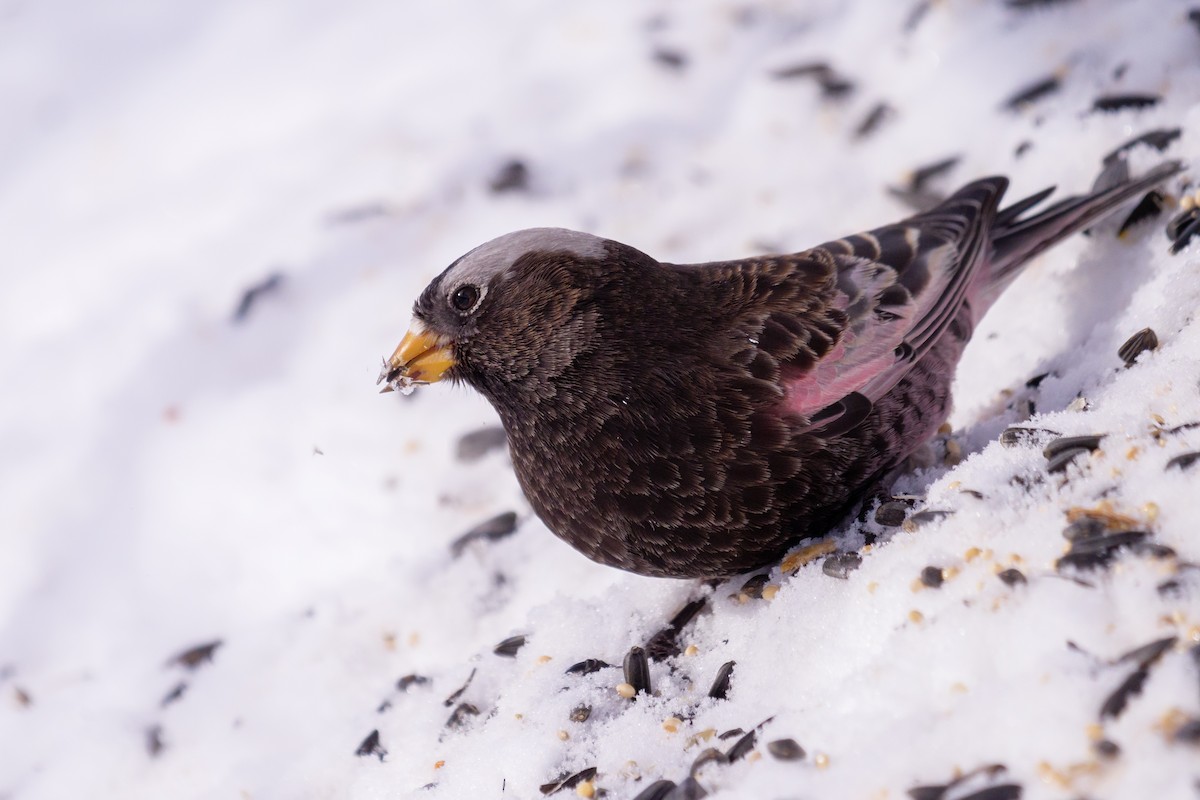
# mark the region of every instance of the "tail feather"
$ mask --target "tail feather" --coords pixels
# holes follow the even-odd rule
[[[997,293],[1017,274],[1026,262],[1065,238],[1099,220],[1132,198],[1155,187],[1182,169],[1181,162],[1172,161],[1160,165],[1139,179],[1120,183],[1110,188],[1084,196],[1069,197],[1026,219],[1016,218],[1046,197],[1052,190],[1046,190],[1001,210],[993,223],[990,288]]]

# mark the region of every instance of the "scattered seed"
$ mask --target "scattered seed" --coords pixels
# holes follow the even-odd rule
[[[1155,95],[1130,93],[1126,94],[1103,95],[1093,102],[1092,110],[1102,112],[1114,112],[1129,109],[1144,109],[1156,105],[1161,101],[1161,97]]]
[[[711,747],[702,751],[693,761],[689,770],[689,776],[695,776],[705,766],[710,763],[727,764],[730,760],[726,754],[717,748]]]
[[[575,787],[577,796],[587,798],[591,798],[595,796],[596,792],[594,783],[591,781],[583,781]]]
[[[1197,460],[1200,460],[1200,451],[1195,451],[1176,456],[1167,461],[1166,468],[1176,467],[1181,470],[1189,469]]]
[[[856,553],[842,552],[844,553],[835,553],[826,558],[822,565],[822,570],[825,575],[840,579],[847,579],[850,573],[858,569],[862,562],[862,558]]]
[[[603,660],[595,659],[586,659],[570,666],[565,672],[567,674],[587,675],[612,666]]]
[[[748,579],[743,585],[740,592],[750,598],[757,599],[761,599],[763,590],[769,579],[769,574],[760,574]]]
[[[526,641],[525,635],[517,635],[505,639],[494,647],[493,651],[494,655],[511,658],[515,658],[519,650],[525,645]]]
[[[240,323],[246,320],[253,308],[261,298],[278,291],[283,284],[284,280],[284,275],[275,271],[259,282],[250,286],[244,290],[234,311],[232,317],[233,322]]]
[[[1009,110],[1018,111],[1029,107],[1037,101],[1058,91],[1061,86],[1061,80],[1052,74],[1020,90],[1004,101],[1003,107]]]
[[[1164,196],[1155,189],[1146,194],[1120,225],[1117,234],[1118,238],[1124,237],[1131,228],[1149,219],[1156,217],[1162,213],[1165,201]]]
[[[669,780],[661,779],[649,785],[635,796],[634,800],[662,800],[676,787],[675,783]]]
[[[753,749],[756,743],[757,734],[755,730],[751,730],[738,739],[726,754],[730,762],[736,761],[743,757]]]
[[[573,774],[564,775],[548,783],[544,784],[539,787],[540,791],[543,795],[550,795],[555,793],[564,789],[573,789],[579,784],[585,781],[591,781],[595,776],[598,768],[590,767]]]
[[[638,692],[652,693],[648,661],[645,650],[635,645],[630,650],[623,661],[625,682],[633,687]]]
[[[451,554],[457,558],[475,541],[492,542],[501,540],[514,533],[517,528],[517,516],[515,512],[507,511],[480,523],[454,540],[450,545]]]
[[[360,223],[387,216],[391,213],[389,207],[383,202],[372,202],[368,201],[333,211],[324,218],[327,225],[340,225]]]
[[[454,705],[465,692],[474,678],[477,670],[474,667],[463,685],[444,700],[443,704],[446,708]]]
[[[1100,714],[1101,719],[1111,718],[1115,719],[1123,712],[1131,698],[1140,694],[1149,675],[1147,669],[1137,668],[1106,699],[1101,707]]]
[[[519,159],[514,158],[504,162],[490,180],[488,186],[491,192],[498,194],[507,192],[526,191],[529,187],[529,170],[525,162]]]
[[[1050,460],[1060,453],[1069,450],[1080,448],[1093,451],[1099,447],[1103,434],[1070,436],[1056,439],[1048,443],[1043,450],[1044,457]]]
[[[708,792],[692,777],[688,777],[673,788],[669,793],[664,796],[664,800],[698,800],[708,795]]]
[[[855,84],[850,80],[839,74],[828,64],[821,62],[808,62],[785,68],[779,69],[770,74],[775,80],[788,80],[805,77],[811,77],[816,81],[825,99],[839,99],[851,93],[855,88]]]
[[[946,784],[940,785],[924,785],[915,787],[908,790],[908,794],[912,800],[942,800],[951,790],[980,775],[990,779],[1006,771],[1006,767],[1002,764],[990,764],[969,771],[958,776]],[[1017,794],[1011,796],[1015,798],[1020,797],[1020,791],[1018,786]],[[969,795],[978,800],[977,794]]]
[[[160,705],[165,707],[181,699],[186,691],[188,684],[185,682],[180,682],[163,698]]]
[[[662,724],[663,729],[670,733],[677,733],[682,722],[678,717],[671,716],[667,718]]]
[[[794,739],[788,738],[784,738],[768,742],[767,747],[768,752],[776,759],[784,761],[802,760],[806,754],[804,749]]]
[[[769,584],[763,588],[762,597],[764,600],[771,601],[778,593],[781,587],[775,584]]]
[[[1177,217],[1176,220],[1181,220],[1184,224],[1179,225],[1175,235],[1167,234],[1173,240],[1170,249],[1171,254],[1177,254],[1189,243],[1193,236],[1200,235],[1200,208],[1195,208]]]
[[[794,573],[807,564],[819,558],[832,552],[836,547],[836,543],[830,539],[826,539],[804,546],[788,555],[780,565],[782,573]]]
[[[931,588],[938,588],[944,583],[944,575],[941,568],[933,566],[927,566],[921,571],[920,578],[921,585]]]
[[[397,681],[396,687],[398,690],[406,692],[414,686],[420,686],[427,685],[431,680],[427,677],[415,674],[410,674],[402,677]]]
[[[1100,757],[1106,760],[1110,760],[1114,759],[1120,755],[1120,747],[1113,741],[1106,739],[1101,739],[1093,743],[1092,747],[1095,753]]]
[[[1048,459],[1047,464],[1047,472],[1054,473],[1064,471],[1068,465],[1078,456],[1086,454],[1090,452],[1089,448],[1079,447],[1059,451],[1054,457]]]
[[[636,696],[637,691],[630,683],[620,683],[615,688],[618,695],[626,699],[631,699]]]
[[[1140,668],[1148,669],[1158,662],[1158,660],[1176,644],[1178,637],[1171,636],[1159,639],[1133,649],[1123,654],[1110,662],[1113,666],[1125,663],[1136,663]]]
[[[1050,376],[1051,372],[1044,372],[1046,373],[1041,373],[1032,377],[1025,382],[1025,386],[1031,389],[1035,389],[1039,388],[1044,379]]]
[[[1001,433],[999,440],[1002,445],[1008,447],[1032,443],[1047,436],[1058,436],[1059,432],[1046,429],[1011,426]]]
[[[980,556],[983,552],[979,547],[973,546],[964,551],[964,560],[969,563]]]
[[[1137,542],[1130,546],[1130,552],[1140,557],[1158,559],[1177,558],[1177,552],[1171,547],[1153,542],[1145,541]]]
[[[670,620],[667,626],[653,635],[647,642],[645,647],[648,657],[656,661],[661,661],[667,658],[679,655],[681,648],[678,638],[683,629],[706,607],[708,602],[706,598],[699,598],[688,603]]]
[[[1166,226],[1166,234],[1169,239],[1174,240],[1178,239],[1188,225],[1192,223],[1200,212],[1191,196],[1185,196],[1180,203],[1182,212],[1171,219]]]
[[[1070,551],[1056,561],[1056,568],[1060,570],[1066,567],[1084,570],[1107,566],[1121,549],[1135,546],[1150,535],[1144,531],[1120,531],[1074,540]]]
[[[723,741],[744,735],[745,731],[741,728],[735,728],[726,731],[718,735],[719,740]]]
[[[1172,740],[1180,743],[1196,745],[1200,743],[1200,719],[1193,718],[1185,722],[1177,728],[1172,736]]]
[[[652,55],[653,60],[660,65],[666,68],[681,71],[688,65],[688,57],[682,52],[678,50],[661,47],[655,49]]]
[[[1106,532],[1107,526],[1103,520],[1093,517],[1083,516],[1069,523],[1063,531],[1063,537],[1072,542],[1095,537]]]
[[[212,642],[191,647],[168,660],[168,665],[178,665],[193,670],[206,663],[211,663],[214,658],[215,651],[223,644],[222,640],[216,640]]]
[[[1014,150],[1014,157],[1019,158],[1029,151],[1034,144],[1028,140],[1023,140],[1018,144]]]
[[[386,749],[381,745],[379,733],[377,729],[371,731],[364,739],[357,748],[355,752],[356,757],[364,757],[374,755],[378,757],[380,761],[383,761],[387,754]]]
[[[1023,790],[1021,785],[1017,784],[998,784],[961,797],[957,800],[1020,800]]]
[[[717,699],[726,699],[727,694],[729,687],[731,678],[736,662],[731,660],[723,664],[719,669],[715,679],[708,693],[709,697]]]
[[[1019,570],[1015,568],[1008,568],[999,573],[997,577],[1004,583],[1009,586],[1014,586],[1027,583],[1026,576]]]
[[[1172,578],[1162,582],[1156,587],[1156,591],[1160,596],[1165,597],[1177,598],[1183,595],[1183,584],[1177,579]]]
[[[1159,343],[1155,332],[1150,328],[1144,328],[1131,336],[1118,350],[1118,354],[1127,367],[1132,366],[1142,353],[1155,349]]]
[[[456,460],[465,463],[476,462],[489,453],[504,448],[507,443],[506,434],[502,426],[495,425],[472,431],[462,435],[457,441],[455,450]]]
[[[874,105],[854,130],[854,138],[861,140],[871,135],[896,112],[888,103],[880,101]]]
[[[890,527],[897,527],[902,525],[909,509],[909,505],[903,501],[895,500],[890,500],[880,504],[876,511],[874,517],[875,522],[883,526]]]
[[[1059,5],[1072,0],[1005,0],[1005,5],[1010,8],[1023,10],[1028,9],[1045,7],[1053,5]]]
[[[1161,152],[1167,148],[1172,142],[1181,136],[1181,128],[1174,128],[1170,129],[1157,129],[1151,130],[1125,142],[1106,155],[1103,160],[1104,165],[1108,165],[1119,160],[1124,160],[1128,152],[1135,147],[1144,144]]]
[[[464,702],[457,705],[443,727],[450,729],[459,729],[465,726],[470,717],[478,716],[480,712],[476,706],[468,702]]]
[[[824,753],[817,753],[814,757],[813,761],[815,766],[819,769],[826,769],[830,763],[830,757]]]
[[[953,511],[947,510],[926,509],[910,516],[904,523],[902,527],[905,531],[910,532],[914,531],[922,526],[953,514]]]
[[[591,707],[585,704],[581,704],[572,709],[569,715],[569,719],[574,722],[582,723],[588,720],[592,711]]]
[[[915,191],[922,191],[930,181],[947,173],[955,167],[961,160],[961,156],[952,156],[916,169],[911,173],[908,183],[909,188]]]
[[[910,621],[916,624],[920,624],[924,619],[924,615],[918,610],[914,609],[909,612],[908,617]]]
[[[162,729],[161,725],[154,725],[147,728],[145,732],[145,743],[147,752],[150,757],[154,758],[160,755],[165,746],[162,737]]]

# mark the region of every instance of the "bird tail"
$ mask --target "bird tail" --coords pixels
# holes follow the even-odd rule
[[[998,294],[1020,271],[1026,262],[1063,239],[1101,219],[1132,198],[1155,187],[1182,169],[1181,162],[1171,161],[1160,165],[1139,179],[1123,181],[1112,187],[1086,195],[1065,198],[1031,217],[1019,219],[1021,215],[1050,195],[1054,186],[1002,209],[993,222],[991,268],[989,278],[989,294]]]

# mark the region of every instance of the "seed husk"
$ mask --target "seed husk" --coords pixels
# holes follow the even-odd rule
[[[1181,470],[1185,470],[1192,466],[1196,461],[1200,460],[1200,451],[1195,451],[1176,456],[1170,459],[1166,464],[1166,468],[1176,467]]]
[[[709,697],[717,699],[725,699],[730,685],[731,678],[736,662],[731,660],[723,664],[719,669],[715,679],[708,693]]]
[[[798,744],[794,739],[788,738],[783,738],[768,742],[767,749],[770,754],[777,759],[785,761],[801,760],[805,757],[806,753],[803,747]]]
[[[1098,448],[1103,434],[1085,435],[1061,437],[1048,443],[1043,450],[1044,458],[1051,459],[1063,451],[1081,448],[1092,451]]]
[[[1079,447],[1069,449],[1060,451],[1053,457],[1047,460],[1047,472],[1054,473],[1064,471],[1069,464],[1080,455],[1084,455],[1090,452],[1087,448]]]
[[[822,570],[825,575],[840,579],[847,579],[850,573],[859,568],[862,562],[861,556],[856,553],[842,552],[844,553],[835,553],[826,558],[822,565]]]
[[[1141,354],[1157,348],[1159,341],[1153,329],[1147,327],[1133,334],[1118,350],[1118,355],[1127,367],[1132,366]]]
[[[757,734],[755,730],[751,730],[745,734],[734,743],[726,753],[729,761],[732,762],[742,758],[752,750],[756,744]]]
[[[461,436],[456,443],[455,454],[458,461],[465,463],[476,462],[489,453],[504,448],[507,442],[506,434],[503,427],[496,425],[469,432]]]
[[[876,510],[874,517],[875,522],[886,527],[898,527],[903,524],[910,506],[903,501],[895,500],[890,500],[881,504]]]
[[[1002,571],[997,576],[1002,582],[1009,586],[1014,586],[1027,583],[1027,578],[1021,571],[1015,568],[1010,568]]]
[[[575,787],[579,783],[592,780],[597,773],[597,768],[590,767],[573,774],[564,775],[552,781],[538,787],[543,795],[550,795],[565,789],[570,789]]]
[[[355,755],[361,757],[376,755],[382,762],[387,754],[387,750],[381,746],[379,732],[377,729],[371,731],[364,739],[356,749]]]
[[[515,658],[520,649],[525,645],[526,641],[525,635],[515,635],[504,640],[498,644],[493,649],[493,653],[498,656],[510,658]]]
[[[1162,99],[1157,95],[1134,93],[1105,95],[1096,98],[1092,107],[1093,111],[1106,112],[1113,112],[1130,109],[1143,109],[1157,105]]]
[[[1051,75],[1021,89],[1004,101],[1003,107],[1009,110],[1020,110],[1029,106],[1037,101],[1058,91],[1061,86],[1061,81],[1057,76]]]
[[[478,524],[451,542],[450,549],[453,556],[457,559],[475,541],[494,542],[503,539],[515,532],[517,528],[517,516],[515,512],[507,511]]]
[[[661,661],[671,657],[679,655],[682,649],[678,641],[678,637],[685,627],[707,606],[708,600],[702,597],[689,602],[668,622],[667,626],[654,634],[647,642],[645,648],[649,658],[656,661]]]
[[[634,688],[635,693],[639,692],[652,693],[652,689],[647,656],[644,649],[634,645],[625,657],[623,666],[624,670],[625,682]]]
[[[588,675],[612,666],[608,663],[599,659],[586,659],[572,665],[565,670],[566,674]]]
[[[675,788],[676,784],[672,781],[664,779],[660,779],[650,784],[635,796],[634,800],[662,800]]]

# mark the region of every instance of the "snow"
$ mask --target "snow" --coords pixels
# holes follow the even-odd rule
[[[958,373],[952,436],[966,460],[947,465],[942,442],[894,487],[949,515],[907,530],[851,520],[832,535],[841,550],[863,549],[861,567],[840,581],[812,561],[793,576],[771,570],[769,599],[737,599],[742,579],[713,586],[632,576],[592,564],[552,536],[530,512],[501,451],[468,463],[454,458],[459,436],[496,423],[487,404],[463,388],[423,387],[409,397],[375,392],[380,356],[392,352],[422,286],[460,254],[510,229],[559,225],[621,240],[672,262],[801,248],[909,213],[889,192],[915,167],[961,155],[937,190],[989,173],[1009,174],[1015,199],[1054,183],[1069,193],[1090,187],[1105,152],[1151,128],[1183,128],[1164,156],[1141,146],[1129,158],[1138,172],[1169,156],[1200,167],[1200,36],[1184,2],[934,3],[907,33],[916,3],[604,3],[198,3],[94,5],[53,1],[0,7],[0,438],[0,798],[539,796],[538,786],[591,766],[608,797],[631,797],[658,778],[681,781],[716,734],[763,724],[750,757],[699,767],[697,781],[715,797],[892,797],[994,762],[1008,771],[954,788],[954,798],[992,782],[1021,784],[1025,797],[1193,797],[1197,748],[1171,736],[1184,720],[1200,717],[1198,592],[1195,473],[1166,463],[1200,447],[1200,427],[1163,435],[1160,429],[1200,420],[1200,243],[1169,256],[1162,228],[1177,207],[1117,240],[1113,220],[1054,249],[1023,274],[980,326]],[[1123,513],[1178,558],[1121,555],[1107,571],[1058,574],[1068,509]],[[620,699],[621,660],[697,596],[709,606],[678,635],[684,654],[650,664],[654,695]],[[997,442],[1027,398],[1038,412],[1023,424],[1067,434],[1105,433],[1099,450],[1050,475],[1039,445]],[[1100,719],[1100,707],[1137,664],[1111,662],[1134,647],[1177,635],[1116,719]],[[772,80],[773,70],[822,59],[857,86],[846,98],[824,98],[814,79]],[[450,541],[477,523],[510,509],[520,516],[516,534],[450,554]],[[1132,91],[1163,95],[1154,108],[1089,114],[1095,96]],[[1061,89],[1019,111],[1001,109],[1004,99],[1053,73]],[[529,165],[530,188],[495,194],[488,182],[514,157]],[[1162,344],[1126,369],[1116,354],[1123,341],[1150,326]],[[873,134],[855,140],[853,130],[880,100],[896,110]],[[805,748],[803,761],[778,761],[764,745],[789,736]],[[233,321],[241,293],[276,273],[284,277]],[[736,661],[727,700],[705,696],[721,664]],[[211,659],[187,669],[174,656],[219,639]],[[563,671],[587,657],[617,665],[583,677]],[[444,727],[458,701],[480,710],[456,730]],[[513,659],[491,650],[514,633],[528,637]],[[949,570],[940,589],[916,583],[929,565]],[[373,729],[386,757],[354,754]],[[994,573],[1017,566],[1028,582],[1008,587]],[[1121,746],[1112,760],[1095,754],[1098,735]],[[684,55],[682,67],[654,58],[656,49]],[[460,700],[443,702],[475,672]],[[396,689],[410,673],[430,680]]]

